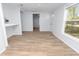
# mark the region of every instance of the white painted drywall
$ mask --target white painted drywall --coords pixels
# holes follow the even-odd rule
[[[48,13],[42,13],[44,12],[40,13],[40,31],[50,31],[50,14]]]
[[[34,14],[33,17],[33,27],[38,28],[39,28],[39,16],[41,15],[37,14]]]
[[[28,12],[24,11],[22,14],[22,30],[25,31],[33,31],[33,14],[32,16],[33,12]],[[39,15],[40,13],[39,20],[40,31],[50,31],[50,14],[45,12],[37,12]],[[34,14],[36,14],[35,12]]]
[[[21,17],[22,25],[22,31],[33,31],[33,19],[32,12],[28,12],[24,11],[25,12],[21,13]]]
[[[6,30],[5,32],[4,20],[2,8],[1,2],[0,4],[0,53],[2,53],[6,48],[8,46],[7,41]]]
[[[7,36],[8,37],[12,36],[13,35],[21,35],[22,34],[21,25],[20,13],[20,9],[18,5],[12,4],[2,4],[3,8],[4,18],[9,19],[9,23],[13,24],[17,24],[17,26],[13,27],[8,27],[6,28]]]
[[[55,15],[53,13],[51,14],[50,15],[50,31],[53,32],[54,26],[53,24],[55,23],[53,20]]]
[[[52,31],[56,37],[58,37],[60,39],[73,49],[77,52],[79,53],[79,41],[75,40],[74,40],[71,38],[67,36],[62,33],[63,31],[62,27],[63,29],[64,16],[64,6],[60,7],[54,12],[55,15],[53,19],[53,23],[54,27],[53,25],[53,31]],[[65,7],[66,7],[66,6],[65,5]]]

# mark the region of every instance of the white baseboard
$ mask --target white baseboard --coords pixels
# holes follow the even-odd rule
[[[0,54],[1,54],[6,50],[6,46],[1,52],[0,50]]]
[[[73,49],[75,52],[79,53],[79,44],[73,41],[72,41],[72,39],[71,39],[72,42],[70,42],[62,38],[61,36],[53,32],[53,35],[55,35],[57,38],[64,42],[66,45],[69,46],[70,48]],[[73,42],[73,43],[72,42]]]

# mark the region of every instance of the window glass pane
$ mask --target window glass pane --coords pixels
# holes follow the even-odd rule
[[[79,4],[76,4],[66,9],[67,13],[67,14],[66,17],[67,15],[66,19],[65,32],[66,33],[67,33],[75,37],[79,38]]]

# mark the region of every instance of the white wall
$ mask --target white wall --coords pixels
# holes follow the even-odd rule
[[[25,31],[33,31],[33,14],[32,16],[33,12],[28,12],[24,11],[22,14],[22,30]],[[50,14],[48,13],[43,12],[39,12],[37,13],[41,15],[40,16],[39,21],[40,31],[50,31]],[[34,12],[34,14],[35,14],[35,13]]]
[[[7,38],[5,30],[4,21],[3,13],[2,9],[2,5],[0,3],[0,53],[1,53],[6,49],[7,45]]]
[[[32,12],[28,12],[24,11],[21,16],[22,18],[21,17],[22,25],[22,31],[33,31],[33,19]]]
[[[50,31],[53,32],[54,26],[54,22],[55,24],[54,19],[54,14],[52,14],[54,13],[50,14]]]
[[[42,13],[44,12],[40,13],[40,31],[50,31],[50,14],[48,13]]]
[[[33,27],[39,28],[39,16],[41,15],[37,14],[34,14],[33,17]]]
[[[15,27],[8,27],[6,28],[7,36],[8,37],[12,36],[13,35],[21,35],[22,34],[21,25],[20,13],[20,9],[18,5],[14,4],[2,4],[3,8],[4,18],[9,19],[9,23],[16,24],[18,25]]]
[[[61,32],[63,32],[64,17],[64,6],[61,7],[59,7],[54,13],[55,15],[53,19],[53,23],[54,27],[53,25],[53,31],[52,31],[56,37],[58,37],[60,39],[73,49],[77,52],[79,53],[79,41],[73,39],[68,36],[67,36]],[[65,7],[66,7],[66,6],[65,5]]]

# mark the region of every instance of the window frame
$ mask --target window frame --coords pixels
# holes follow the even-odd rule
[[[66,9],[74,5],[79,4],[77,3],[73,3],[72,5],[72,3],[69,5],[64,6],[64,14],[63,23],[62,34],[74,40],[79,41],[79,38],[73,36],[65,32],[66,21],[68,21],[66,19],[67,15],[66,17],[67,13]]]

